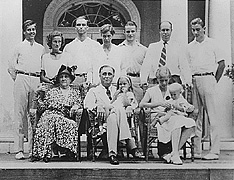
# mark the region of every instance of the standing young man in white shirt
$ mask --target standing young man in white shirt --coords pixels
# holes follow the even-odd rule
[[[193,81],[193,103],[195,107],[199,109],[199,114],[198,118],[196,122],[197,126],[195,133],[195,140],[194,138],[195,146],[195,157],[201,158],[201,147],[202,125],[202,119],[203,119],[201,115],[202,107],[204,108],[208,116],[210,127],[210,139],[211,145],[209,153],[202,158],[208,160],[212,160],[219,159],[220,149],[220,144],[219,125],[218,123],[215,98],[216,94],[216,85],[219,81],[223,73],[225,66],[225,62],[223,53],[217,42],[213,39],[210,38],[205,35],[205,25],[200,18],[196,18],[190,22],[192,30],[192,32],[195,38],[188,46],[187,55],[192,71]]]
[[[15,158],[18,160],[25,158],[23,153],[25,148],[23,146],[24,142],[24,125],[28,123],[28,132],[29,150],[29,154],[31,154],[32,140],[32,133],[31,124],[27,122],[28,118],[27,117],[29,110],[32,105],[32,98],[36,89],[40,82],[41,58],[44,51],[44,47],[36,42],[35,43],[36,29],[36,23],[31,20],[26,20],[23,24],[23,32],[25,40],[16,46],[13,57],[9,62],[9,66],[8,71],[12,78],[14,82],[14,92],[13,90],[14,98],[14,127],[15,131],[14,140],[14,145],[16,154]]]
[[[115,70],[115,76],[113,80],[113,83],[116,84],[118,77],[119,79],[120,73],[120,55],[118,46],[112,43],[112,39],[115,33],[115,31],[112,25],[108,24],[104,24],[100,29],[100,34],[102,38],[102,52],[100,52],[101,58],[97,67],[97,68],[94,69],[95,76],[94,77],[94,82],[100,82],[99,74],[98,71],[100,67],[104,65],[108,65],[112,66]]]
[[[88,23],[88,21],[83,16],[77,18],[75,28],[77,32],[77,37],[71,42],[65,46],[64,51],[67,52],[71,53],[74,63],[77,67],[76,71],[75,72],[76,78],[74,82],[72,83],[76,84],[85,83],[83,82],[89,83],[93,83],[93,75],[94,77],[93,71],[93,67],[95,67],[95,65],[100,59],[100,52],[103,51],[99,43],[96,41],[88,37],[87,32],[89,28]]]
[[[131,79],[133,86],[133,92],[138,102],[139,103],[143,97],[143,91],[140,85],[140,71],[146,54],[147,48],[138,42],[136,38],[137,26],[135,22],[133,21],[128,21],[125,26],[125,31],[124,29],[125,37],[126,39],[119,46],[120,53],[121,57],[121,62],[120,67],[121,75],[128,75]]]

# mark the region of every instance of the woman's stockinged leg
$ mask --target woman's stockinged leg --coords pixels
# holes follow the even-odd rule
[[[178,129],[173,130],[171,135],[172,145],[172,155],[175,154],[175,155],[179,154],[179,146],[181,135],[181,128],[176,128]]]
[[[181,149],[184,144],[192,134],[193,133],[195,132],[195,127],[190,127],[192,128],[186,128],[182,130],[179,144],[179,149]]]
[[[172,146],[171,161],[173,164],[178,165],[182,165],[183,163],[180,158],[179,155],[179,144],[181,137],[181,128],[176,128],[178,129],[173,130],[171,136]]]

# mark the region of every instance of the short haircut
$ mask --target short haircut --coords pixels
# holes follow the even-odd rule
[[[133,21],[130,20],[129,22],[128,20],[124,27],[129,26],[135,26],[137,30],[137,24]]]
[[[163,67],[159,67],[156,72],[156,78],[159,79],[162,77],[166,77],[170,78],[171,77],[171,73],[169,69],[170,68],[165,67],[167,66],[161,66]]]
[[[182,85],[181,85],[178,83],[173,83],[168,86],[169,92],[178,92],[178,90],[181,94],[183,92],[183,88]]]
[[[35,24],[36,27],[36,23],[32,20],[25,20],[23,23],[22,28],[24,33],[26,31],[27,27]]]
[[[88,25],[88,21],[85,16],[79,16],[78,18],[77,16],[76,23],[77,21],[78,20],[85,20]]]
[[[193,25],[197,25],[198,24],[202,26],[200,27],[204,27],[205,25],[202,19],[200,18],[196,18],[192,20],[190,24],[192,26]]]
[[[112,68],[114,74],[115,74],[115,70],[112,66],[108,65],[102,65],[99,69],[99,75],[101,73],[102,69],[107,68],[107,67]]]
[[[113,26],[109,24],[106,24],[102,26],[100,30],[101,35],[102,34],[106,34],[104,33],[110,32],[112,36],[116,33],[115,32]]]
[[[61,37],[62,41],[61,47],[62,46],[63,46],[65,42],[64,38],[62,33],[58,31],[54,31],[50,33],[47,37],[47,44],[50,49],[52,48],[52,42],[54,37],[59,36]]]
[[[162,21],[159,25],[159,31],[161,28],[161,24],[166,22],[170,24],[171,30],[173,29],[173,26],[171,22],[169,21]]]

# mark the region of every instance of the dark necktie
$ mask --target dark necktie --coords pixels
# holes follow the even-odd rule
[[[159,67],[167,65],[166,64],[166,44],[168,43],[164,42],[163,45],[162,51],[161,52],[161,56],[159,62]]]
[[[112,100],[111,93],[108,86],[107,88],[106,86],[106,93],[109,99]]]

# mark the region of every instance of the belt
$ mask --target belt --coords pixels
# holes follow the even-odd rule
[[[210,75],[214,76],[214,73],[212,72],[207,72],[205,73],[197,73],[193,75],[192,76],[192,77],[199,76],[205,76]]]
[[[140,77],[140,73],[127,73],[128,76],[135,77]]]
[[[78,77],[86,76],[88,74],[86,73],[83,73],[79,74],[75,74],[75,76],[80,76]]]
[[[39,77],[40,77],[40,74],[38,73],[31,73],[18,70],[17,71],[16,70],[17,74],[22,74],[30,76]]]

